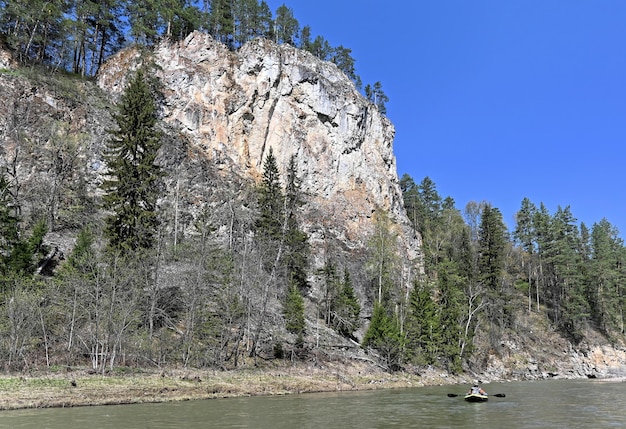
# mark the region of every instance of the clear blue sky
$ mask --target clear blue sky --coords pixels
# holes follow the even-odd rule
[[[352,49],[358,73],[365,84],[381,81],[388,98],[387,112],[396,129],[394,148],[400,177],[406,172],[418,183],[427,175],[434,181],[442,197],[451,196],[461,211],[469,201],[487,201],[501,210],[509,229],[514,228],[514,216],[525,196],[537,205],[543,202],[553,215],[558,206],[570,206],[573,215],[589,227],[605,218],[619,229],[622,237],[626,237],[626,28],[626,0],[366,0],[270,0],[269,4],[273,12],[283,3],[292,9],[301,26],[310,25],[314,36],[322,34],[334,47],[341,45]]]

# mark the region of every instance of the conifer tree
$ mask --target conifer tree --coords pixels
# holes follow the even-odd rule
[[[333,49],[330,60],[353,81],[357,89],[361,89],[362,85],[361,79],[357,74],[355,68],[355,61],[351,54],[352,50],[341,45]],[[376,103],[381,113],[385,115],[386,111],[384,106],[385,100],[381,97],[382,93],[382,85],[378,89],[378,98]],[[376,85],[380,85],[379,81]]]
[[[307,272],[309,248],[307,235],[299,227],[296,214],[299,207],[303,204],[300,186],[301,181],[297,174],[297,166],[295,155],[290,158],[290,162],[287,171],[285,195],[286,225],[286,235],[285,239],[287,247],[285,257],[285,263],[287,270],[289,281],[294,283],[301,289],[307,286]]]
[[[259,188],[259,205],[260,215],[256,225],[257,231],[263,236],[277,240],[281,239],[284,214],[284,196],[281,187],[280,180],[280,176],[276,159],[272,148],[270,147],[263,166],[263,176],[261,184]]]
[[[447,363],[449,368],[455,372],[461,370],[461,354],[462,334],[460,322],[461,320],[461,304],[464,299],[463,292],[460,285],[466,280],[458,275],[456,264],[453,262],[444,262],[439,267],[439,295],[438,299],[440,340],[440,355]]]
[[[130,27],[130,32],[132,36],[137,43],[149,46],[155,44],[159,36],[159,29],[161,25],[159,13],[161,4],[161,1],[151,0],[146,0],[138,2],[128,2],[128,12]]]
[[[211,34],[218,40],[232,48],[233,46],[233,38],[235,26],[231,0],[214,0],[211,2],[210,25],[209,25]]]
[[[319,274],[323,277],[324,289],[322,303],[322,310],[325,323],[330,326],[333,320],[332,313],[334,310],[334,303],[338,298],[340,287],[340,281],[336,266],[332,260],[327,260],[324,265],[319,271]]]
[[[306,51],[311,52],[312,45],[311,34],[311,27],[307,25],[302,28],[300,39],[299,48]]]
[[[362,342],[363,347],[372,347],[380,352],[389,369],[393,370],[397,368],[401,362],[402,358],[403,341],[397,320],[393,317],[389,316],[384,306],[376,301],[374,306],[370,324]]]
[[[254,21],[253,27],[254,29],[253,33],[255,37],[260,37],[271,38],[273,31],[273,22],[271,9],[265,0],[262,0],[259,4],[256,15]]]
[[[488,308],[490,309],[489,319],[491,323],[504,327],[509,321],[510,314],[507,312],[505,294],[501,287],[504,267],[504,254],[506,242],[506,229],[502,220],[501,211],[487,204],[482,211],[480,228],[479,229],[479,258],[478,262],[479,280],[486,289],[490,304]]]
[[[554,246],[554,254],[550,261],[552,277],[551,284],[553,285],[550,293],[552,308],[551,317],[561,332],[577,344],[582,338],[583,320],[587,318],[589,313],[587,307],[581,273],[582,258],[579,252],[580,244],[580,238],[576,222],[569,207],[558,208],[553,220]]]
[[[480,255],[479,260],[479,269],[482,281],[491,291],[499,291],[500,282],[503,268],[504,248],[506,242],[505,229],[500,211],[488,205],[482,211],[481,222],[479,234]]]
[[[626,292],[623,287],[626,277],[626,255],[623,242],[616,229],[607,219],[603,219],[592,226],[591,239],[592,259],[590,263],[590,270],[588,283],[592,314],[593,319],[605,333],[618,332],[624,333],[624,307],[626,303]]]
[[[322,36],[318,35],[310,45],[310,46],[307,50],[313,54],[313,55],[322,60],[325,61],[329,60],[333,50],[329,42]]]
[[[298,336],[298,343],[302,343],[303,337],[305,330],[304,301],[302,296],[297,286],[292,284],[287,295],[284,306],[284,315],[286,322],[286,327],[289,332]]]
[[[386,114],[386,104],[389,100],[388,96],[386,95],[382,89],[382,84],[379,80],[372,86],[368,83],[365,88],[365,92],[366,98],[378,107],[380,113],[384,115]]]
[[[513,233],[514,238],[525,253],[522,257],[522,268],[526,268],[528,283],[528,310],[530,313],[532,306],[532,291],[533,269],[535,253],[535,244],[536,238],[533,221],[537,210],[535,206],[526,196],[522,201],[521,207],[516,216],[516,227]],[[535,285],[538,289],[538,284],[535,278]]]
[[[400,180],[400,186],[402,191],[405,209],[408,217],[414,230],[419,231],[420,224],[418,211],[419,207],[419,190],[412,177],[405,173]]]
[[[406,346],[408,356],[415,362],[421,365],[431,364],[435,362],[437,349],[440,342],[439,317],[437,312],[437,308],[432,296],[432,289],[425,283],[416,283],[411,291],[409,299],[409,312],[406,324]]]
[[[296,18],[294,17],[292,9],[288,8],[284,3],[276,11],[275,26],[274,30],[275,34],[275,42],[280,43],[289,44],[296,47],[296,40],[299,36],[300,30],[299,24]]]
[[[157,154],[161,146],[161,134],[157,129],[157,107],[152,89],[145,79],[143,72],[139,71],[130,81],[126,90],[121,98],[114,117],[118,128],[110,132],[111,136],[105,156],[109,168],[108,179],[104,181],[103,186],[105,193],[103,200],[104,207],[112,213],[106,218],[106,231],[111,247],[126,253],[141,249],[149,249],[153,247],[158,224],[157,213],[157,200],[160,194],[162,171],[156,163]]]
[[[361,308],[352,285],[349,272],[345,269],[343,280],[340,285],[340,289],[339,293],[331,303],[331,311],[334,327],[343,335],[349,337],[359,327],[359,317]]]

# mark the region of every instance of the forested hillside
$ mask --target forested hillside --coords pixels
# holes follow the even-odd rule
[[[234,368],[273,359],[310,360],[358,357],[390,370],[413,370],[433,366],[452,372],[485,370],[491,359],[509,355],[522,327],[545,333],[548,342],[557,338],[575,349],[595,330],[615,345],[624,340],[624,287],[626,250],[615,228],[604,219],[590,228],[579,224],[566,207],[551,214],[546,207],[522,200],[514,231],[507,231],[499,210],[487,202],[471,203],[461,212],[450,197],[442,199],[430,178],[416,184],[410,176],[397,177],[391,149],[392,127],[384,117],[386,99],[379,81],[358,94],[360,83],[349,48],[331,46],[319,35],[313,40],[310,27],[301,27],[287,6],[281,6],[273,16],[264,1],[244,0],[195,3],[184,2],[0,2],[2,39],[18,65],[0,71],[3,92],[0,191],[0,354],[5,370],[21,370],[35,366],[89,366],[101,373],[119,366]],[[300,152],[277,153],[268,142],[281,131],[274,141]],[[422,243],[419,258],[408,257],[407,242]],[[254,62],[227,53],[257,55]],[[329,180],[347,180],[337,192]],[[218,69],[209,71],[205,54]],[[233,154],[222,148],[239,144]],[[212,35],[203,40],[196,29]],[[404,230],[407,215],[412,231]],[[351,226],[335,228],[338,220]],[[280,50],[275,43],[294,46]],[[394,195],[399,183],[403,197]]]
[[[435,295],[442,306],[449,308],[442,315],[458,314],[457,323],[466,329],[458,331],[461,338],[474,326],[489,333],[493,345],[500,343],[502,334],[517,327],[516,315],[522,311],[520,296],[526,295],[525,313],[545,314],[551,326],[575,346],[583,340],[590,327],[597,329],[609,340],[620,343],[623,339],[626,273],[626,251],[618,230],[605,218],[593,224],[590,230],[584,223],[579,224],[568,207],[558,207],[553,215],[542,203],[538,206],[526,198],[521,202],[513,231],[508,231],[499,210],[488,202],[470,202],[461,213],[450,196],[444,199],[437,192],[435,183],[427,177],[418,184],[406,174],[401,180],[406,210],[414,226],[422,234],[426,269],[425,281],[416,283],[416,290],[425,290],[427,296]],[[446,327],[435,318],[434,326]]]

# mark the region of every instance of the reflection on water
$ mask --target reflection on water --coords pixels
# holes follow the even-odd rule
[[[467,386],[430,387],[385,391],[327,393],[271,397],[261,397],[182,402],[178,403],[90,407],[67,409],[24,410],[0,412],[0,428],[91,428],[96,429],[117,428],[255,428],[259,429],[308,428],[477,428],[626,428],[626,383],[581,380],[510,383],[496,383],[484,386],[489,393],[506,393],[506,398],[491,397],[488,403],[465,403],[462,397],[448,398],[447,393],[463,394]]]

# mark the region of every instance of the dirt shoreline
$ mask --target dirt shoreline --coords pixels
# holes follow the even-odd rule
[[[195,370],[176,369],[129,371],[125,373],[93,374],[86,370],[33,371],[28,374],[10,374],[0,375],[0,410],[9,410],[31,408],[70,407],[163,402],[264,395],[281,395],[336,391],[350,391],[403,388],[433,385],[443,385],[470,382],[464,377],[452,377],[433,371],[419,374],[401,373],[391,374],[365,365],[334,363],[321,365],[289,364],[268,366],[263,368],[239,369],[231,371]]]

